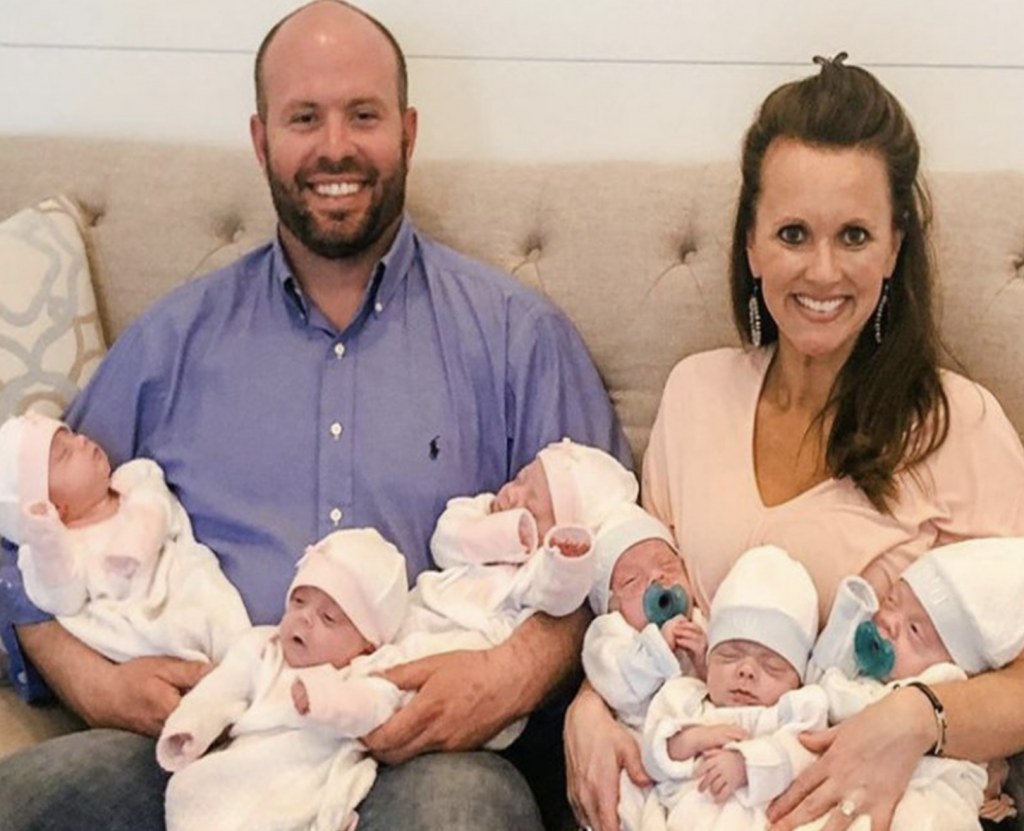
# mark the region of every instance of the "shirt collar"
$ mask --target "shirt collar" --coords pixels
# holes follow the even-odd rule
[[[376,266],[359,311],[352,323],[363,319],[370,304],[378,306],[378,314],[388,304],[407,275],[415,252],[417,232],[408,214],[404,213],[398,232],[389,249]],[[279,234],[276,234],[272,246],[272,273],[281,285],[285,294],[294,304],[308,323],[310,316],[309,303],[291,269],[284,251]]]

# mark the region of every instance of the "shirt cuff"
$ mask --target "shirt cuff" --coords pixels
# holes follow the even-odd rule
[[[17,549],[4,539],[0,557],[0,638],[9,655],[9,679],[16,692],[27,701],[45,701],[53,698],[53,693],[40,674],[24,655],[14,629],[15,625],[30,625],[51,620],[52,616],[38,609],[28,598],[24,591],[21,575],[16,563]]]

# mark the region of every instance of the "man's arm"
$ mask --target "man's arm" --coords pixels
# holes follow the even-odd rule
[[[16,627],[17,636],[25,655],[36,667],[60,699],[92,727],[112,727],[153,736],[158,734],[165,720],[187,690],[192,688],[209,669],[207,664],[159,656],[140,658],[120,664],[113,663],[77,639],[54,620],[42,623]]]
[[[426,752],[441,750],[463,750],[479,748],[508,725],[536,709],[577,672],[582,640],[590,615],[582,609],[569,616],[556,619],[540,614],[531,617],[500,645],[489,650],[445,653],[404,664],[387,671],[384,676],[399,687],[416,693],[411,702],[363,740],[376,759],[393,765]]]

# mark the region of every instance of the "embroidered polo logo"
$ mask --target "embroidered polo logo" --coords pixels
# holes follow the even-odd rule
[[[432,438],[429,444],[429,458],[432,460],[436,460],[440,452],[439,442],[440,436],[438,435]]]

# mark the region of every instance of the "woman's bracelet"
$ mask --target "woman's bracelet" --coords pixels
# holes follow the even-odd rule
[[[913,687],[921,691],[927,698],[932,707],[935,719],[937,736],[934,746],[927,752],[931,755],[939,757],[943,756],[947,727],[947,720],[944,706],[932,689],[927,685],[919,681],[908,682],[907,687]]]

